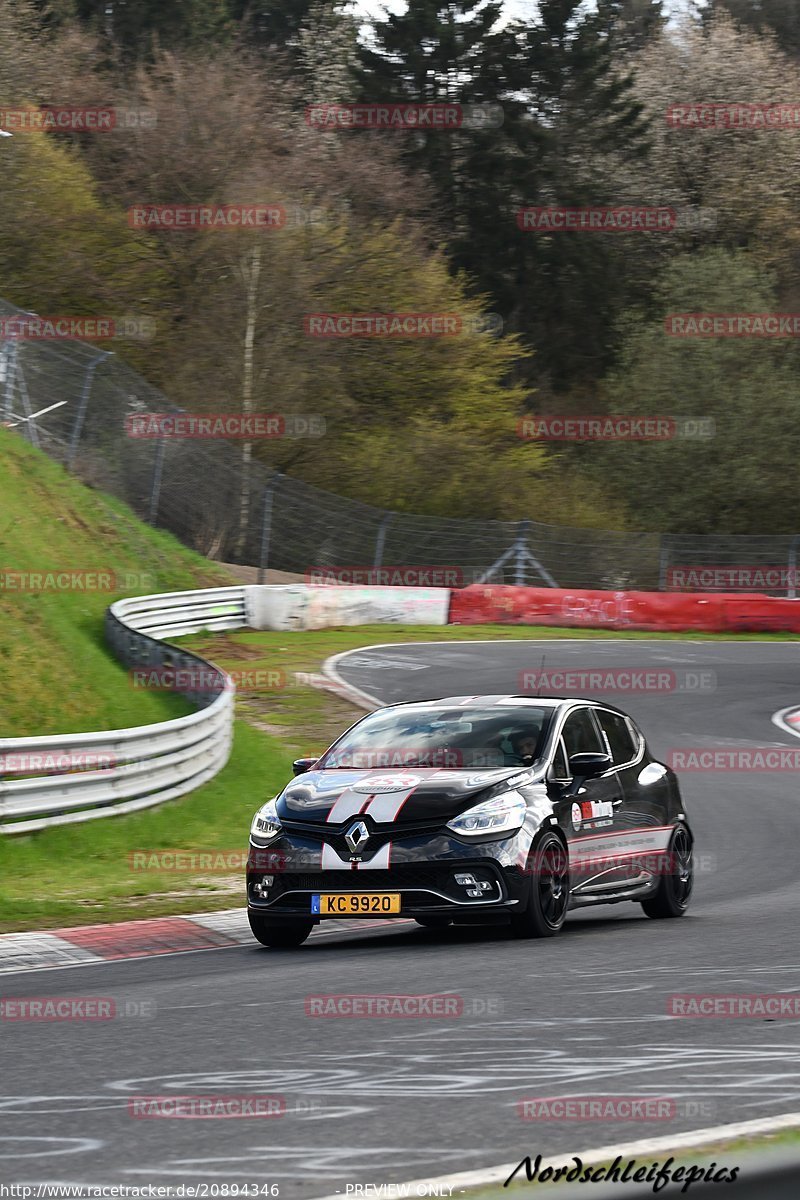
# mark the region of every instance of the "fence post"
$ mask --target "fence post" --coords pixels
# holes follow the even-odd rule
[[[789,569],[789,575],[787,591],[787,598],[793,599],[797,599],[797,547],[800,540],[800,535],[794,535],[790,544],[788,565]]]
[[[382,566],[383,555],[385,544],[387,529],[394,516],[394,512],[386,512],[379,525],[377,533],[374,560],[373,564],[374,568],[378,568]]]
[[[274,490],[277,482],[280,477],[280,473],[275,471],[273,475],[264,488],[262,516],[260,554],[257,581],[260,585],[264,582],[270,547]]]
[[[6,420],[12,416],[13,391],[16,372],[16,358],[17,344],[10,340],[5,342],[0,349],[0,381],[3,385],[3,400]]]
[[[661,534],[660,539],[659,568],[659,591],[666,591],[667,574],[670,554],[670,550],[666,542],[665,536]]]
[[[88,365],[79,403],[79,407],[72,433],[67,466],[69,470],[72,470],[77,452],[78,446],[84,423],[90,395],[94,373],[97,367],[111,355],[112,351],[104,351],[97,355]]]
[[[527,533],[530,527],[530,519],[524,519],[520,521],[517,537],[514,548],[516,556],[515,563],[515,585],[524,587],[525,579],[524,569],[526,560],[528,558],[527,539]]]
[[[163,472],[166,443],[166,439],[160,438],[157,443],[151,492],[148,520],[151,525],[155,525],[157,517]]]

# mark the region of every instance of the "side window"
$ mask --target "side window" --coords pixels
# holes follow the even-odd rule
[[[637,756],[644,745],[644,738],[640,731],[631,719],[627,717],[626,722],[627,726],[632,738],[635,750]]]
[[[563,738],[568,757],[578,753],[592,752],[597,753],[605,753],[605,748],[601,742],[600,736],[590,710],[583,708],[575,711],[567,718],[563,730]]]
[[[615,766],[629,762],[635,757],[637,750],[627,722],[624,717],[605,710],[599,710],[596,714],[606,735]]]
[[[563,741],[559,739],[554,755],[552,767],[555,780],[565,782],[570,779],[570,773],[568,767]]]

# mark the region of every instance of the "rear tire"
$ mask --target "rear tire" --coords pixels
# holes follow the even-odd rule
[[[683,916],[688,906],[692,891],[693,883],[692,841],[688,830],[682,826],[678,826],[671,837],[668,852],[671,860],[670,865],[673,869],[668,873],[662,874],[656,891],[648,898],[640,902],[645,913],[651,919],[670,919]]]
[[[276,948],[293,948],[302,944],[309,936],[313,928],[314,923],[310,921],[276,921],[268,916],[248,911],[248,918],[251,929],[256,940],[265,946]]]
[[[417,924],[424,928],[435,929],[441,929],[451,925],[451,919],[444,916],[428,916],[426,917],[415,917],[414,919]]]
[[[553,937],[559,932],[564,922],[568,908],[570,891],[568,854],[561,840],[553,833],[547,832],[537,844],[528,860],[528,902],[524,911],[511,917],[511,931],[515,938],[523,939]],[[532,866],[534,860],[536,864],[535,871]]]

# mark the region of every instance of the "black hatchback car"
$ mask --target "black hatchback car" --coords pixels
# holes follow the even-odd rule
[[[256,813],[251,826],[247,879],[249,921],[257,941],[270,946],[299,946],[319,921],[345,917],[412,918],[424,927],[500,920],[519,938],[554,936],[572,907],[638,901],[650,918],[680,917],[687,908],[693,882],[693,839],[674,772],[650,756],[643,736],[629,716],[611,705],[583,699],[477,696],[398,704],[369,713],[343,734],[318,760],[302,759],[294,763],[295,779]]]

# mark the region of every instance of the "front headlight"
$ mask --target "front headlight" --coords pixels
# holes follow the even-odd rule
[[[260,808],[255,815],[251,824],[250,835],[253,840],[262,845],[274,840],[282,833],[282,829],[277,812],[276,799],[272,799]]]
[[[513,791],[477,805],[448,822],[447,828],[463,836],[483,836],[487,834],[514,832],[522,827],[527,809],[525,801],[519,793]]]

